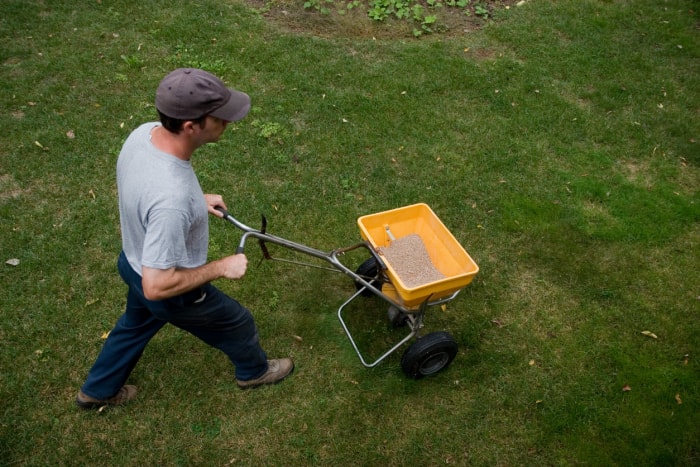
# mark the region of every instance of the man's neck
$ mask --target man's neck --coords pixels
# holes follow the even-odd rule
[[[189,161],[193,153],[195,148],[191,147],[190,142],[186,135],[173,133],[161,126],[157,126],[151,130],[151,143],[158,149],[182,160]]]

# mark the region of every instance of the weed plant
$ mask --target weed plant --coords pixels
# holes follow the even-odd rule
[[[237,1],[161,2],[91,2],[4,0],[0,7],[0,235],[2,298],[0,329],[0,465],[697,465],[700,461],[700,194],[700,49],[697,3],[689,0],[577,1],[530,1],[504,9],[480,31],[407,40],[329,37],[319,15],[309,15],[303,31],[267,21],[261,10]],[[447,308],[428,311],[425,332],[446,330],[461,347],[455,361],[441,373],[416,382],[401,374],[399,351],[373,369],[362,368],[334,313],[355,290],[351,280],[340,273],[262,261],[253,242],[246,249],[251,264],[244,280],[216,284],[252,309],[265,347],[271,357],[293,355],[298,365],[293,377],[279,385],[246,392],[237,389],[227,358],[173,327],[166,327],[153,340],[129,380],[141,390],[132,405],[95,412],[79,412],[73,401],[109,330],[123,310],[125,290],[114,268],[120,245],[114,165],[123,140],[138,124],[155,118],[154,91],[160,79],[175,66],[205,67],[252,96],[254,108],[246,119],[230,127],[222,140],[196,153],[193,163],[205,191],[223,194],[232,213],[252,226],[266,213],[269,232],[327,251],[358,242],[357,216],[426,201],[482,268],[476,278]],[[361,345],[373,356],[405,334],[388,326],[385,303],[372,298],[354,302],[351,321]],[[211,258],[234,252],[240,235],[231,225],[211,219]]]

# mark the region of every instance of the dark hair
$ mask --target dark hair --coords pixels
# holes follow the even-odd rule
[[[159,111],[158,112],[161,124],[164,128],[172,133],[179,134],[182,129],[183,124],[187,121],[191,121],[196,124],[203,128],[205,125],[207,115],[194,119],[187,119],[185,120],[172,118]]]

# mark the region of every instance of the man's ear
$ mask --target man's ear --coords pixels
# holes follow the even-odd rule
[[[194,131],[194,123],[195,122],[187,120],[189,121],[184,121],[182,125],[182,129],[185,134],[192,134]]]

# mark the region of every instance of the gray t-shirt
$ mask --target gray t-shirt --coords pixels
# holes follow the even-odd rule
[[[160,123],[153,122],[142,125],[133,131],[124,144],[117,161],[117,181],[123,250],[132,268],[142,276],[142,266],[159,269],[198,267],[206,263],[208,246],[208,219],[207,204],[191,163],[159,150],[151,143],[150,132]]]

